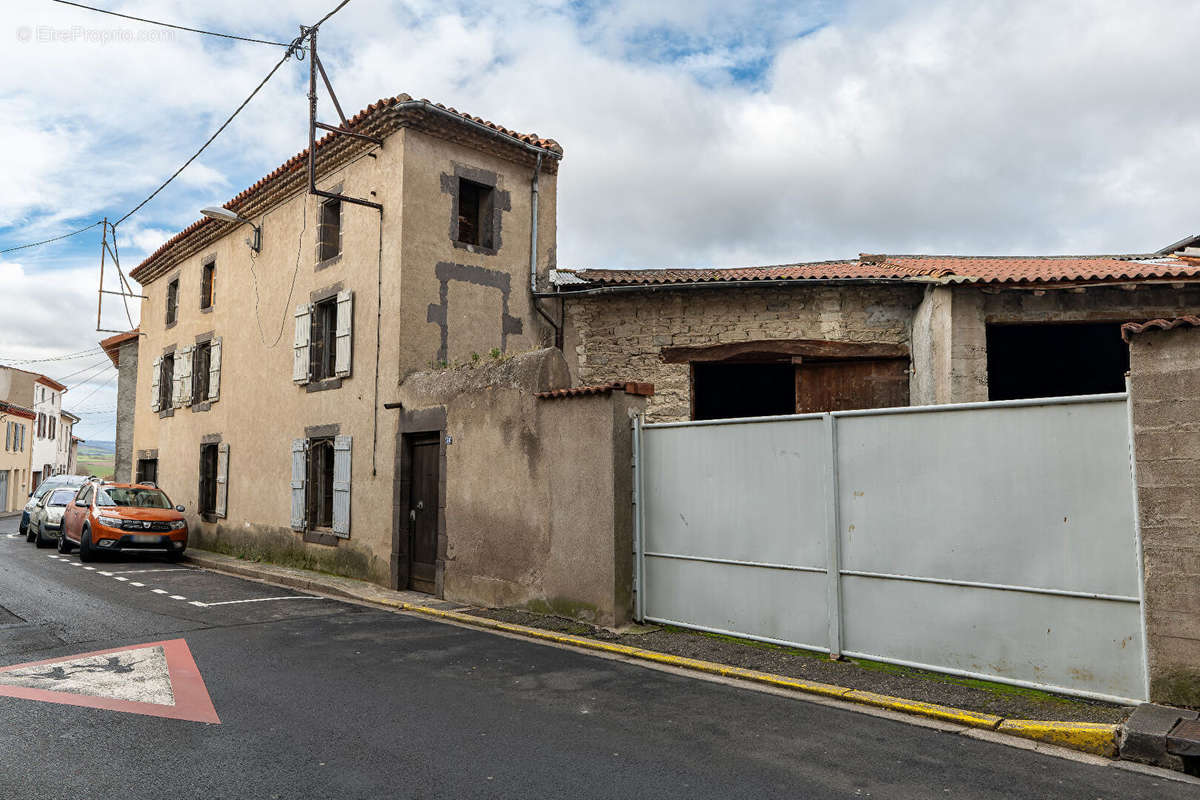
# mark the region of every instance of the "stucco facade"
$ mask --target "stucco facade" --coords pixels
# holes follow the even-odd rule
[[[554,259],[556,159],[516,140],[438,116],[397,122],[379,111],[366,124],[390,127],[381,146],[362,146],[348,155],[337,142],[318,151],[318,188],[382,204],[383,210],[342,202],[339,254],[322,260],[317,247],[322,198],[306,193],[302,170],[280,169],[256,194],[241,194],[237,210],[262,228],[262,252],[254,253],[244,242],[248,226],[199,225],[134,271],[146,295],[141,314],[132,469],[153,461],[158,484],[187,509],[194,543],[233,552],[261,552],[385,584],[391,579],[395,415],[385,407],[406,375],[434,365],[531,350],[550,340],[553,331],[532,312],[529,286],[531,183],[537,166],[540,192],[537,268],[543,279]],[[318,435],[336,437],[348,451],[349,481],[339,477],[339,493],[349,492],[348,536],[295,525],[292,502],[294,443]],[[335,296],[350,302],[348,337],[348,372],[327,380],[296,381],[298,316],[304,307]],[[220,357],[208,400],[155,410],[154,387],[164,354],[182,361],[185,348],[220,341]],[[454,239],[456,176],[493,188],[495,206],[493,247],[466,246]],[[222,513],[201,515],[197,464],[203,444],[218,444],[227,460]],[[216,264],[211,308],[201,309],[202,269],[207,262]],[[167,323],[167,298],[172,291],[179,298],[175,322]]]
[[[32,428],[35,417],[31,409],[0,401],[0,475],[0,514],[19,510],[24,506],[28,494],[32,489],[30,482],[30,471],[32,444]]]

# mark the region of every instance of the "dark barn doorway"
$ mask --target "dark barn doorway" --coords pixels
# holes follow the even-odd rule
[[[993,324],[987,326],[987,361],[989,400],[1006,400],[1121,392],[1125,390],[1125,374],[1129,368],[1129,350],[1122,338],[1119,323],[1068,323],[1064,324]]]

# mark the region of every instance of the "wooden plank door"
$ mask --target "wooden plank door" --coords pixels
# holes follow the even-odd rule
[[[408,462],[411,466],[408,509],[409,515],[409,575],[408,588],[429,593],[436,593],[436,574],[439,498],[440,434],[435,433],[410,439],[410,455]]]
[[[909,404],[909,375],[907,359],[860,359],[841,361],[807,361],[796,367],[796,414],[870,408],[899,407]]]

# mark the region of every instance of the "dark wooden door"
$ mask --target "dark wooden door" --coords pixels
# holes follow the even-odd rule
[[[415,437],[410,441],[411,480],[409,486],[408,510],[409,516],[409,579],[408,588],[430,593],[436,593],[436,571],[439,504],[440,433],[427,436]]]
[[[806,361],[796,368],[796,413],[808,413],[856,409],[906,406],[909,402],[909,382],[908,359],[860,359],[841,361]]]

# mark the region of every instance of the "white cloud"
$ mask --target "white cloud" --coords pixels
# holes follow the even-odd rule
[[[851,256],[860,251],[990,253],[1152,250],[1196,230],[1200,112],[1190,100],[1196,67],[1191,31],[1200,28],[1200,5],[1184,0],[1025,2],[828,3],[613,0],[591,5],[548,0],[523,4],[413,1],[351,4],[321,30],[322,56],[347,112],[402,91],[561,141],[567,153],[559,179],[558,259],[562,265],[733,265]],[[102,214],[121,216],[172,172],[202,143],[280,56],[275,48],[218,42],[178,31],[171,41],[155,43],[12,43],[0,48],[6,126],[0,132],[0,169],[14,189],[0,198],[0,224],[20,222],[3,240],[11,244],[56,233]],[[120,229],[125,267],[194,220],[201,206],[228,198],[306,145],[306,62],[288,64],[190,171]],[[202,5],[127,1],[121,11],[284,40],[332,6],[328,0],[305,0],[287,6],[214,0]],[[71,318],[85,319],[94,303],[96,237],[85,248],[20,252],[25,270],[66,270],[82,290],[67,296]],[[9,14],[13,25],[110,24],[81,10],[42,3]],[[22,325],[43,323],[35,309],[0,317],[0,356],[15,342],[41,341]],[[63,340],[63,350],[86,348],[97,337],[83,329]]]

